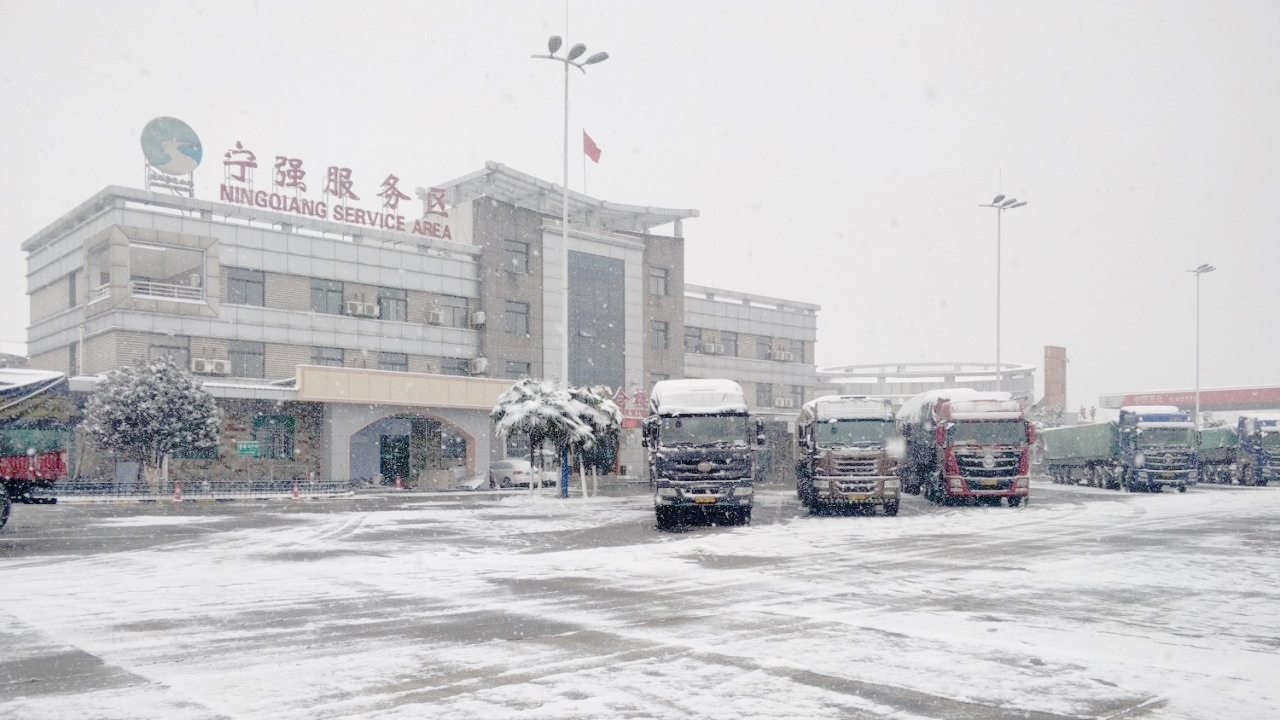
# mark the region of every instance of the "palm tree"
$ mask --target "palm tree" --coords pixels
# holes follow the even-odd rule
[[[580,405],[563,386],[556,382],[526,378],[518,381],[507,391],[502,394],[491,413],[497,436],[504,440],[513,433],[528,435],[530,442],[530,464],[536,465],[537,450],[546,441],[551,441],[559,451],[574,446],[590,446],[594,441],[594,426],[580,417]]]

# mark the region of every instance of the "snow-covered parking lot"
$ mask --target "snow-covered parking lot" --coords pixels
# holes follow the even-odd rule
[[[841,718],[1280,718],[1280,488],[1197,487],[1184,494],[1143,495],[1046,484],[1037,482],[1028,508],[942,508],[909,496],[899,517],[806,517],[789,489],[773,485],[761,490],[753,526],[657,532],[643,486],[585,500],[519,492],[376,497],[293,503],[18,506],[0,541],[0,717],[11,718]]]

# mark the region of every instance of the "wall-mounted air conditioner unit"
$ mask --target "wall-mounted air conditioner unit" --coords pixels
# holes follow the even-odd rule
[[[792,352],[785,350],[774,350],[772,354],[773,360],[787,362],[792,361]]]
[[[488,370],[489,360],[485,357],[478,357],[469,361],[469,370],[472,375],[478,375],[483,374]]]
[[[349,300],[344,303],[345,314],[352,316],[376,318],[380,316],[380,305],[376,302],[365,302],[361,300]]]
[[[214,359],[208,361],[209,369],[209,373],[217,375],[229,375],[231,372],[231,365],[229,360]]]
[[[720,355],[724,353],[724,345],[717,343],[706,343],[704,346],[704,350],[706,354],[716,355]]]
[[[476,311],[471,313],[470,322],[471,326],[476,328],[484,326],[486,322],[486,315],[484,311]]]
[[[190,364],[191,372],[197,374],[208,374],[212,371],[209,366],[210,361],[202,358],[192,358]]]
[[[788,398],[782,398],[780,397],[773,400],[774,407],[781,408],[789,408],[794,407],[794,403],[792,399]]]
[[[443,325],[443,313],[438,309],[429,309],[427,312],[426,319],[427,323],[431,325]]]

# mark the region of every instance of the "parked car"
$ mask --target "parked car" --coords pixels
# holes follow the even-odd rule
[[[528,460],[513,458],[491,462],[489,471],[490,487],[503,488],[523,487],[528,488],[534,480],[535,476],[539,478],[542,487],[554,487],[558,479],[558,473],[551,470],[540,470],[533,468]]]

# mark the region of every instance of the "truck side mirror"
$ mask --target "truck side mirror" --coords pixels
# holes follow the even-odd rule
[[[1034,445],[1036,441],[1037,437],[1035,427],[1031,423],[1027,423],[1026,428],[1027,443],[1030,445]]]
[[[758,419],[755,421],[756,433],[756,444],[762,446],[766,444],[766,439],[763,421]]]

